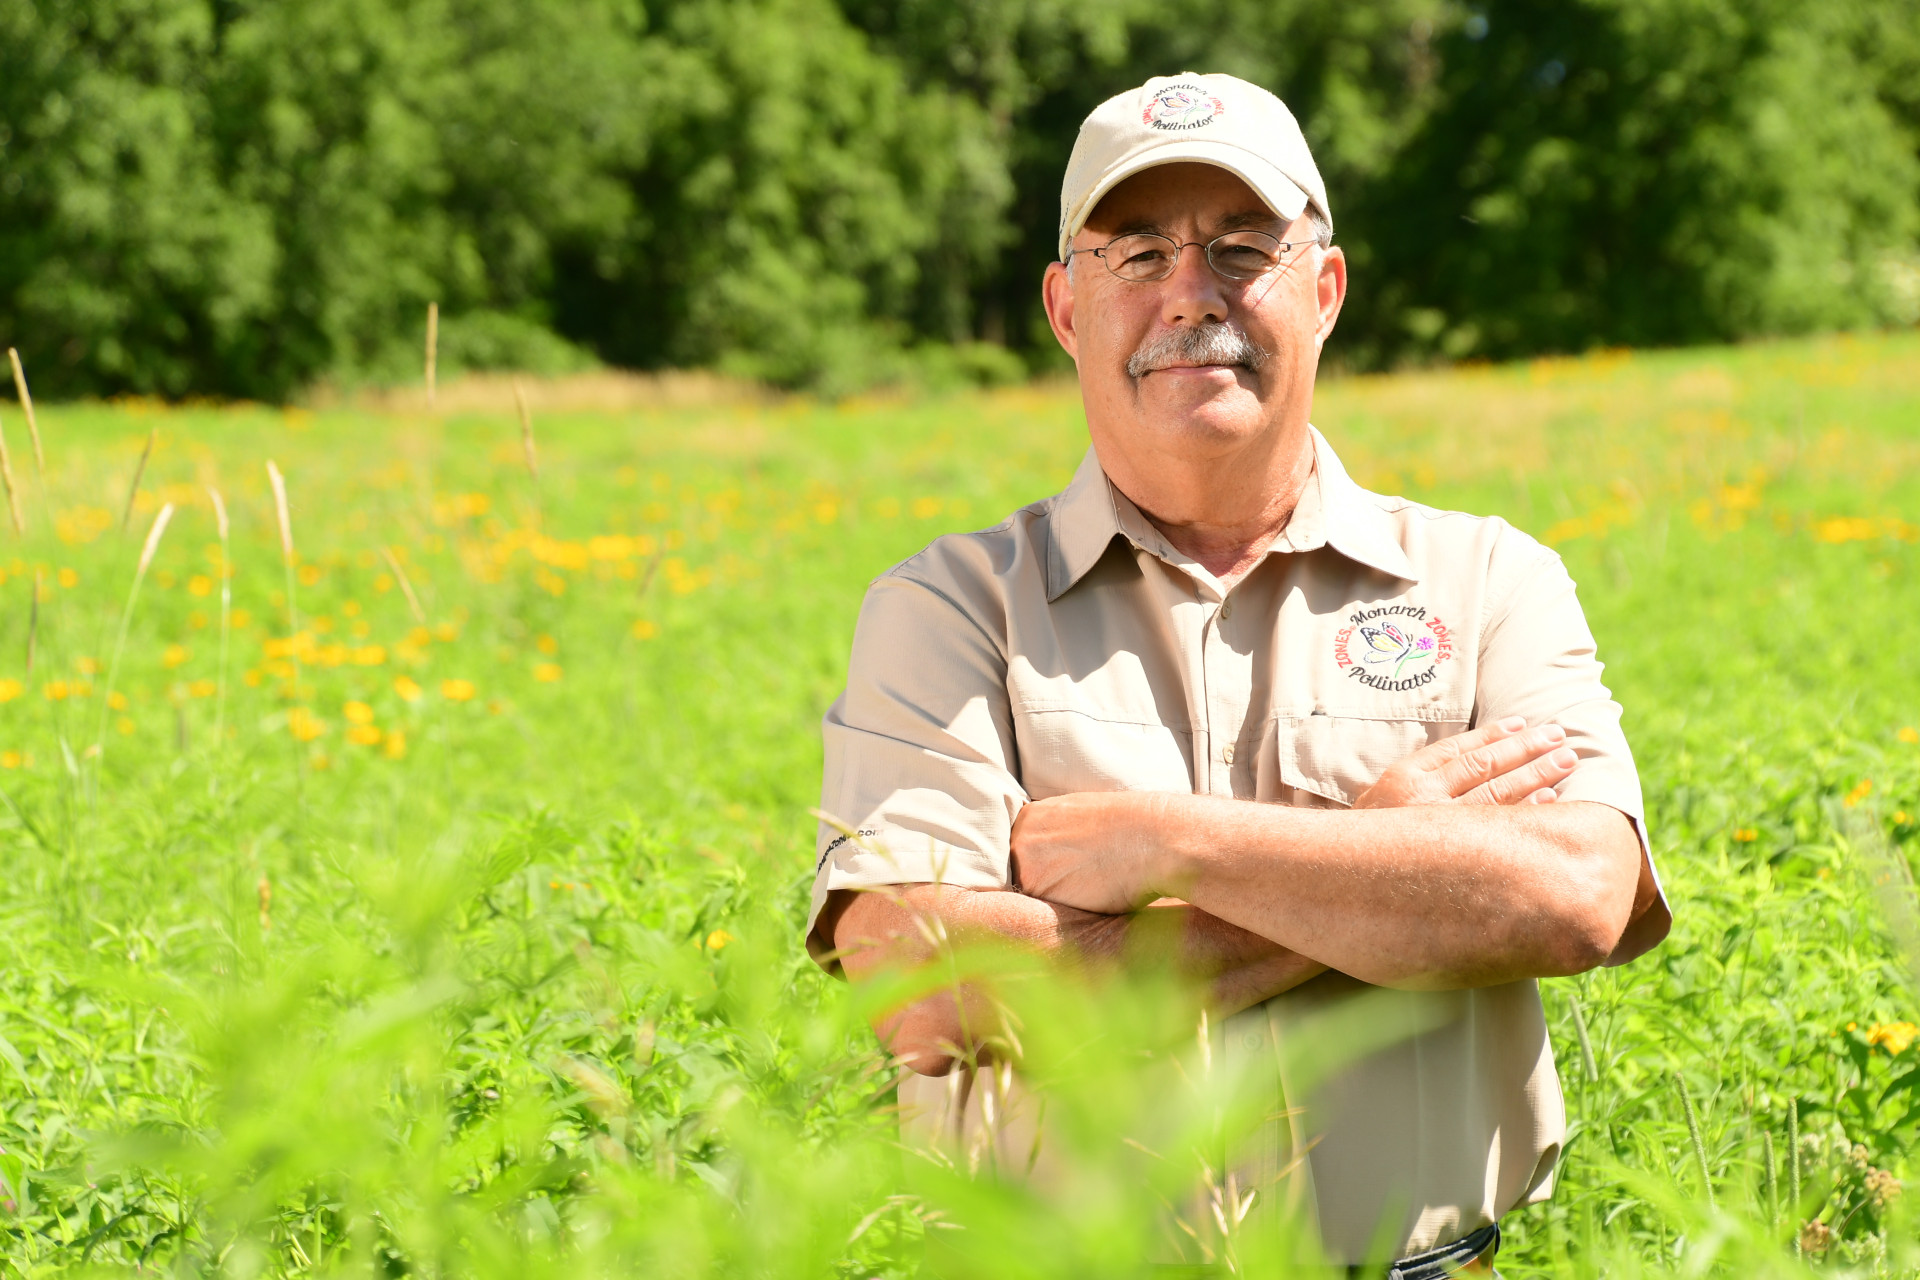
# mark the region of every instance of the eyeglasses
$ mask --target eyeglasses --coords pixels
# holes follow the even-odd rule
[[[1088,252],[1100,258],[1114,275],[1129,282],[1153,282],[1168,278],[1175,269],[1180,253],[1187,247],[1201,247],[1212,270],[1225,279],[1239,281],[1254,280],[1277,268],[1295,251],[1317,241],[1284,242],[1267,233],[1255,231],[1233,231],[1206,242],[1181,243],[1155,233],[1136,233],[1118,237],[1101,247],[1069,251],[1069,256]]]

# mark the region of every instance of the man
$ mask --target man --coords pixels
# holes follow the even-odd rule
[[[925,955],[915,913],[1063,953],[1117,954],[1131,935],[1208,980],[1220,1011],[1279,1035],[1299,1012],[1378,986],[1415,993],[1429,1028],[1348,1068],[1312,1098],[1301,1139],[1325,1249],[1337,1261],[1409,1260],[1402,1271],[1488,1262],[1501,1213],[1547,1195],[1565,1121],[1535,979],[1628,960],[1660,941],[1671,923],[1645,843],[1638,778],[1571,582],[1556,555],[1501,521],[1438,511],[1360,490],[1309,419],[1317,363],[1348,288],[1323,183],[1293,116],[1269,93],[1228,76],[1182,74],[1109,100],[1085,121],[1063,182],[1060,255],[1042,283],[1052,330],[1076,364],[1093,446],[1068,489],[982,533],[944,538],[872,584],[857,629],[846,692],[826,716],[824,812],[819,869],[808,944],[856,978]],[[959,999],[930,996],[876,1024],[891,1050],[923,1077],[941,1076],[970,1048]],[[1138,933],[1144,911],[1177,913],[1185,928]],[[907,1081],[902,1104],[943,1096]],[[964,1111],[967,1086],[943,1095]]]

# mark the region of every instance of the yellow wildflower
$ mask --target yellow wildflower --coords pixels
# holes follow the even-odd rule
[[[98,661],[92,657],[82,656],[75,659],[75,667],[82,675],[94,675],[99,673],[100,665]]]
[[[209,576],[202,574],[196,574],[189,579],[187,588],[190,595],[203,598],[209,596],[213,589],[213,581]]]
[[[314,741],[326,732],[326,725],[306,707],[296,706],[289,709],[287,716],[288,729],[297,741],[304,742]]]
[[[63,701],[69,696],[69,687],[67,682],[63,680],[53,680],[43,685],[43,696],[50,701]]]
[[[10,678],[0,679],[0,703],[4,703],[19,697],[25,688],[20,681]]]
[[[712,951],[718,951],[734,940],[732,935],[726,931],[717,929],[709,933],[705,940],[705,948]]]
[[[1738,842],[1749,843],[1756,840],[1758,833],[1756,829],[1751,827],[1740,827],[1733,832],[1733,839]]]
[[[79,583],[79,576],[73,568],[63,567],[57,571],[57,581],[62,588],[71,589]]]
[[[361,607],[357,601],[349,600],[342,604],[341,611],[343,615],[351,618],[356,617],[361,613]]]
[[[190,651],[186,646],[176,643],[167,645],[162,655],[163,665],[169,668],[175,668],[187,662],[190,657]]]
[[[367,725],[372,723],[375,717],[374,709],[364,702],[353,700],[344,704],[343,715],[351,723],[355,725]]]
[[[404,700],[410,702],[419,700],[422,695],[422,688],[416,681],[407,676],[403,675],[396,677],[393,683],[397,695]]]
[[[319,566],[310,564],[300,566],[298,573],[298,579],[301,584],[307,586],[317,585],[323,575]]]
[[[385,648],[376,644],[356,647],[352,651],[352,660],[355,665],[368,666],[379,666],[386,662],[387,656]]]
[[[117,690],[109,693],[107,701],[110,708],[117,711],[126,709],[129,704],[128,697]]]
[[[562,669],[560,665],[555,663],[542,663],[535,666],[533,673],[536,680],[545,683],[558,682],[562,677]]]
[[[911,508],[912,515],[917,519],[928,519],[938,515],[942,507],[942,501],[936,497],[923,497],[913,501]]]
[[[638,619],[632,624],[631,633],[636,639],[645,640],[650,639],[658,634],[658,627],[653,621],[646,619]]]
[[[437,640],[448,643],[455,641],[459,634],[458,627],[451,623],[441,623],[434,628],[434,635]]]
[[[249,626],[251,621],[251,616],[249,611],[245,609],[235,609],[231,611],[230,620],[232,627],[237,629]]]
[[[441,681],[440,690],[443,697],[452,701],[466,701],[472,699],[477,691],[473,682],[464,679],[450,678]]]
[[[26,760],[21,752],[9,750],[0,752],[0,768],[12,770],[24,767]]]
[[[132,734],[135,730],[135,722],[129,718],[124,716],[118,718],[116,722],[116,729],[123,736]]]
[[[371,724],[356,724],[346,732],[348,739],[355,744],[366,746],[379,745],[384,735],[379,728]]]
[[[542,634],[536,638],[536,648],[543,654],[552,655],[557,653],[558,642],[552,635]]]
[[[1896,825],[1906,825],[1911,821],[1910,816],[1905,810],[1899,810],[1893,815],[1893,819]]]
[[[217,692],[217,683],[211,679],[203,678],[189,682],[188,689],[190,696],[197,698],[205,698],[214,696]]]
[[[262,682],[263,678],[262,672],[257,669],[248,669],[243,676],[243,680],[249,687],[258,688]]]
[[[1902,1054],[1920,1035],[1920,1026],[1908,1021],[1896,1021],[1889,1023],[1877,1024],[1870,1028],[1867,1034],[1869,1044],[1884,1047],[1892,1055]]]
[[[403,730],[395,729],[388,732],[385,737],[384,755],[391,759],[399,759],[405,755],[407,748],[406,736]]]
[[[1853,807],[1863,800],[1872,792],[1872,779],[1864,779],[1845,796],[1843,802],[1846,807]]]
[[[1909,744],[1920,743],[1920,730],[1912,726],[1904,726],[1898,730],[1896,735],[1899,741]]]

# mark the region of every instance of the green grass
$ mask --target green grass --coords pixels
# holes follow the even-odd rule
[[[1078,1192],[976,1185],[893,1149],[884,1065],[846,988],[819,976],[800,946],[819,765],[817,718],[837,691],[864,582],[944,530],[981,526],[1065,483],[1085,443],[1075,395],[1048,387],[949,399],[543,416],[539,487],[524,472],[512,415],[450,418],[127,405],[43,408],[49,475],[36,482],[19,415],[4,416],[30,529],[0,533],[0,948],[0,1253],[13,1271],[475,1275],[909,1275],[927,1237],[948,1250],[946,1275],[1125,1275],[1144,1253],[1154,1187],[1175,1198],[1190,1163],[1139,1164],[1117,1138],[1152,1132],[1164,1152],[1206,1145],[1213,1095],[1110,1072],[1060,1103],[1075,1132]],[[1544,985],[1573,1126],[1555,1199],[1509,1219],[1508,1275],[1916,1273],[1914,1198],[1868,1195],[1916,1172],[1920,1045],[1883,1028],[1920,1016],[1898,935],[1910,929],[1920,776],[1920,336],[1909,334],[1341,381],[1323,387],[1316,418],[1363,482],[1440,505],[1501,514],[1557,544],[1575,572],[1643,771],[1655,847],[1678,918],[1672,939],[1635,965]],[[1122,1027],[1163,1066],[1184,1025],[1177,993],[1101,988],[1095,1000],[1049,998],[1016,972],[1005,979],[1041,1075]],[[179,507],[137,600],[112,702],[104,681],[142,539],[162,502]],[[292,634],[266,459],[287,474],[298,555]],[[117,527],[139,451],[150,427],[160,436],[125,534]],[[220,581],[228,564],[235,613],[222,702]],[[204,486],[219,486],[234,516],[225,560]],[[1816,1218],[1832,1240],[1801,1262],[1788,1242]],[[397,553],[426,617],[418,622],[380,549]],[[36,570],[44,583],[31,676],[24,669]],[[1801,1202],[1789,1200],[1796,1118]],[[1696,1150],[1676,1072],[1699,1115]]]

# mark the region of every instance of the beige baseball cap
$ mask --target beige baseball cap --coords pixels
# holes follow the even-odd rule
[[[1094,110],[1083,123],[1068,164],[1062,188],[1059,252],[1064,261],[1071,241],[1104,196],[1126,178],[1147,168],[1178,162],[1216,164],[1242,178],[1281,218],[1296,219],[1310,201],[1332,223],[1324,186],[1299,125],[1285,104],[1261,87],[1228,75],[1184,73],[1151,79],[1137,89],[1113,97]]]

